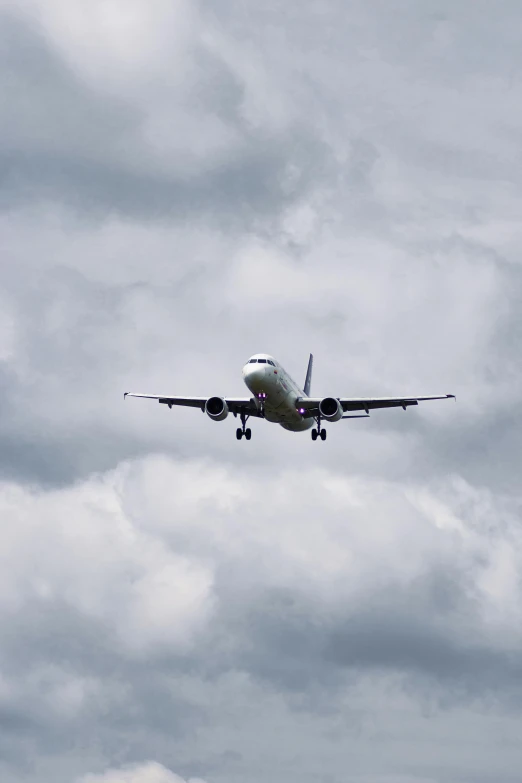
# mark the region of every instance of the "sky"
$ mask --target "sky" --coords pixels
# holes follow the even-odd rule
[[[0,0],[0,628],[0,780],[11,783],[514,783],[522,782],[522,491],[520,486],[522,287],[521,260],[522,7],[514,0],[286,0],[228,0]],[[236,442],[233,418],[216,425],[196,410],[172,410],[122,393],[243,395],[241,367],[257,351],[272,354],[302,383],[310,351],[315,357],[312,393],[337,396],[455,394],[457,398],[330,425],[326,444],[254,420],[252,442]]]

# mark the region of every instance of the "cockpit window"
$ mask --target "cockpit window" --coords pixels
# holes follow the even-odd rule
[[[257,363],[257,359],[250,359],[248,363]]]
[[[265,359],[258,359],[258,363],[267,363],[267,360]]]
[[[268,364],[272,365],[270,366],[275,366],[275,363],[271,360],[267,360]]]

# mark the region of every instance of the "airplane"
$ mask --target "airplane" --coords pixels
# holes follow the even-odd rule
[[[235,418],[240,417],[241,425],[236,431],[236,438],[250,440],[252,434],[246,423],[250,417],[257,417],[279,425],[290,432],[300,432],[312,429],[311,436],[313,441],[326,440],[327,434],[322,422],[336,422],[342,419],[362,418],[369,417],[371,409],[401,407],[405,409],[422,401],[456,398],[451,394],[415,397],[406,396],[398,397],[355,398],[341,397],[310,397],[313,362],[314,355],[310,354],[304,386],[302,391],[282,366],[271,355],[260,353],[251,357],[243,367],[243,379],[252,396],[246,397],[187,397],[164,395],[154,395],[126,392],[124,396],[153,399],[169,407],[178,406],[199,408],[214,421],[223,421],[231,412]],[[355,415],[354,411],[365,411]]]

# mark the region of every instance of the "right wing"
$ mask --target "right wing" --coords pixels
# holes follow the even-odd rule
[[[124,399],[128,396],[133,397],[157,400],[160,403],[165,404],[172,408],[172,406],[180,406],[198,408],[204,412],[205,406],[210,397],[189,397],[158,395],[125,392]],[[230,412],[236,415],[244,413],[250,416],[259,416],[260,414],[253,398],[224,397]]]

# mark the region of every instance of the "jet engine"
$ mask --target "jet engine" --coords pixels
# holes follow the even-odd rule
[[[205,411],[210,418],[215,421],[222,421],[228,416],[229,412],[228,406],[225,400],[220,397],[210,397],[205,404]]]
[[[337,422],[343,417],[343,409],[339,401],[334,398],[324,398],[319,405],[319,412],[322,419],[331,422]]]

